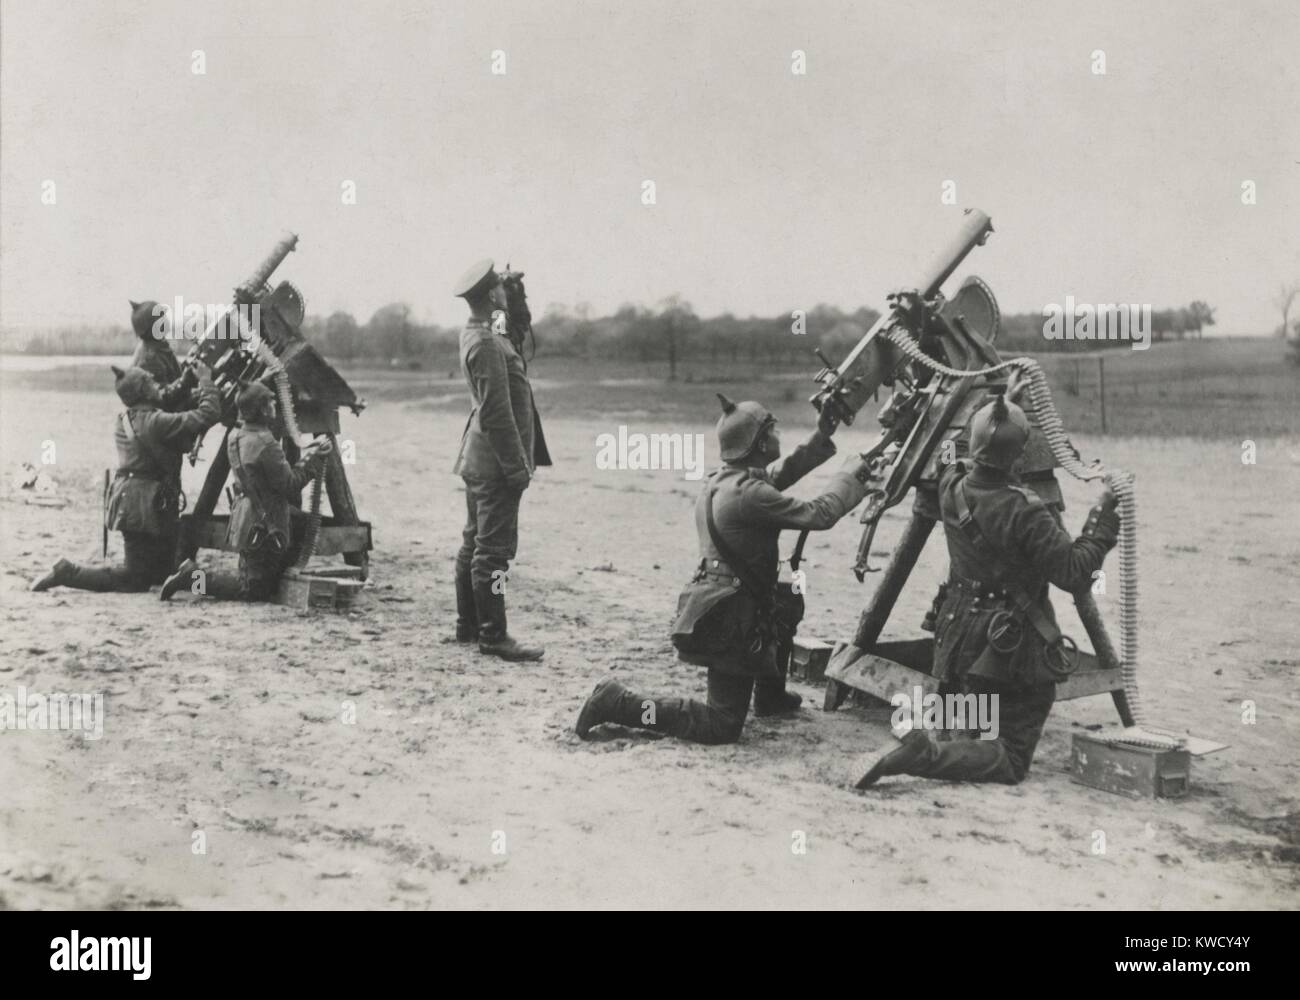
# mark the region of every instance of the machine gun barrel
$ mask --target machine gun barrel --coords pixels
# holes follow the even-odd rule
[[[244,310],[257,304],[263,294],[274,271],[295,248],[298,241],[297,234],[286,233],[247,279],[234,289],[234,302],[209,325],[182,362],[183,367],[192,367],[199,361],[212,367],[214,376],[223,404],[223,419],[233,419],[234,402],[241,378],[256,378],[265,373],[265,363],[257,358],[250,348],[251,338],[259,332]]]
[[[819,411],[828,404],[843,423],[851,423],[856,414],[907,358],[881,334],[900,321],[895,313],[887,312],[869,329],[836,369],[825,368],[816,378],[824,386],[810,400]],[[933,299],[944,282],[975,247],[983,244],[993,229],[990,217],[979,209],[967,209],[960,231],[937,253],[914,286],[926,300]]]
[[[292,233],[287,233],[277,244],[251,275],[235,289],[236,302],[251,303],[257,300],[263,289],[267,284],[271,275],[296,246],[299,237]]]

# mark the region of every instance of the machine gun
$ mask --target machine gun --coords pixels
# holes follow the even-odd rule
[[[303,567],[312,555],[341,554],[362,580],[366,578],[371,540],[370,524],[360,521],[337,443],[340,405],[359,415],[365,405],[343,378],[307,341],[301,331],[306,304],[298,289],[286,280],[272,288],[269,278],[295,247],[299,237],[288,233],[234,293],[233,305],[210,325],[182,362],[182,366],[208,365],[221,398],[222,424],[227,428],[192,511],[181,516],[177,559],[193,558],[199,548],[225,549],[228,517],[212,514],[231,470],[226,447],[229,433],[236,421],[236,399],[242,387],[259,380],[277,392],[281,427],[273,428],[291,464],[300,457],[298,439],[303,433],[326,437],[333,444],[323,475],[312,484],[311,511],[304,524],[296,518],[289,550],[298,552],[297,564]],[[332,517],[324,517],[319,513],[322,486],[327,491]],[[193,465],[201,442],[197,442],[190,458]]]
[[[1136,517],[1131,475],[1096,464],[1085,466],[1066,436],[1041,367],[1030,358],[1001,359],[994,347],[1001,317],[991,289],[977,277],[969,277],[949,301],[940,288],[975,247],[983,245],[994,229],[988,215],[967,209],[960,232],[940,251],[914,288],[891,294],[887,311],[838,366],[819,355],[824,367],[815,377],[820,387],[809,401],[820,411],[829,408],[840,422],[850,423],[882,386],[894,390],[878,416],[881,429],[877,442],[864,453],[873,474],[862,518],[864,529],[853,570],[860,581],[874,571],[868,561],[875,529],[885,511],[914,491],[913,513],[860,618],[854,641],[837,646],[826,669],[825,709],[834,711],[853,688],[886,700],[917,687],[934,693],[933,639],[881,642],[880,638],[903,587],[940,515],[936,486],[944,467],[968,451],[967,425],[975,412],[995,395],[1016,388],[1026,391],[1025,410],[1032,426],[1028,444],[1014,471],[1058,516],[1063,504],[1054,469],[1061,468],[1079,479],[1105,479],[1119,498],[1122,525],[1119,552],[1119,594],[1122,655],[1115,650],[1088,586],[1072,596],[1095,653],[1077,649],[1064,663],[1056,695],[1059,700],[1110,692],[1124,728],[1125,742],[1162,749],[1178,745],[1177,737],[1145,728],[1136,682]]]

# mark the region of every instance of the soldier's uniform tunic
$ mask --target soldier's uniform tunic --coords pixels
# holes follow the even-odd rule
[[[463,542],[456,559],[457,587],[490,588],[496,578],[493,573],[505,574],[518,549],[518,515],[522,493],[536,467],[551,464],[524,363],[507,336],[495,334],[488,322],[471,318],[460,337],[460,360],[473,402],[453,471],[466,481],[467,518],[463,533]]]
[[[934,676],[942,683],[939,691],[999,695],[999,738],[993,739],[960,738],[933,744],[928,759],[910,773],[944,779],[1017,783],[1026,775],[1055,696],[1055,676],[1048,670],[1048,644],[1030,622],[1024,622],[1019,646],[1008,654],[994,649],[988,638],[989,624],[997,613],[1010,607],[1005,584],[1014,580],[1054,624],[1055,618],[1048,592],[1049,583],[1071,593],[1089,585],[1118,536],[1119,519],[1115,512],[1093,507],[1080,536],[1072,540],[1057,515],[1032,492],[1018,484],[1011,474],[979,463],[968,473],[965,463],[954,463],[939,480],[940,506],[950,559],[949,587],[936,615]],[[962,527],[957,492],[964,489],[967,506],[988,548],[982,553]],[[990,563],[989,550],[998,557]]]
[[[119,464],[108,498],[107,527],[122,532],[125,550],[125,565],[109,567],[71,566],[71,578],[59,582],[66,586],[97,591],[143,591],[163,581],[174,567],[182,457],[196,438],[220,419],[220,401],[216,388],[206,379],[199,382],[199,402],[195,409],[179,413],[165,413],[149,402],[134,402],[115,420],[115,440]],[[136,378],[134,369],[125,377]]]
[[[227,443],[227,453],[239,492],[228,526],[227,542],[239,551],[239,580],[236,594],[230,595],[230,586],[220,581],[208,594],[218,597],[234,596],[247,601],[271,600],[278,583],[294,554],[291,548],[291,503],[322,468],[326,456],[315,454],[290,466],[280,443],[266,425],[247,420],[231,431]],[[283,541],[283,547],[278,549],[271,540],[277,537]]]

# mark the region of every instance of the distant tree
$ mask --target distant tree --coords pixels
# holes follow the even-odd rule
[[[664,299],[660,304],[661,311],[659,318],[665,341],[669,364],[669,381],[675,381],[677,377],[677,366],[679,357],[684,351],[687,340],[699,329],[699,320],[690,304],[682,299],[679,294],[674,294]]]
[[[392,303],[377,310],[366,325],[367,339],[374,344],[380,356],[389,360],[411,358],[420,354],[420,345],[415,327],[410,321],[410,307],[404,303]]]
[[[360,328],[352,314],[342,311],[336,311],[325,320],[323,328],[320,332],[320,349],[328,357],[335,357],[346,360],[352,359],[364,353]]]
[[[1197,300],[1192,302],[1188,308],[1188,328],[1194,331],[1199,339],[1202,335],[1202,327],[1215,325],[1214,309],[1203,301]]]
[[[1279,334],[1284,339],[1287,335],[1290,310],[1296,298],[1300,293],[1300,281],[1293,281],[1282,284],[1274,298],[1274,305],[1282,311],[1282,323]]]

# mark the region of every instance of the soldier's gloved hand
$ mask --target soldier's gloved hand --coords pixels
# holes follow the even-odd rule
[[[862,455],[855,453],[847,458],[842,468],[851,474],[861,483],[866,484],[871,476],[871,465]]]
[[[1119,498],[1112,489],[1108,486],[1103,491],[1098,501],[1098,506],[1104,511],[1110,513],[1115,512],[1118,506]]]
[[[308,459],[313,459],[319,457],[322,459],[333,451],[333,444],[326,438],[315,439],[309,443],[303,451],[303,458]]]
[[[211,385],[212,381],[212,375],[211,368],[206,364],[200,361],[196,361],[192,369],[199,385],[204,386]]]
[[[527,489],[531,481],[531,477],[527,471],[525,470],[506,477],[507,485],[513,489],[522,492]]]

